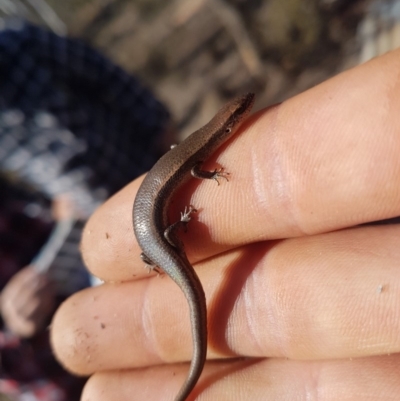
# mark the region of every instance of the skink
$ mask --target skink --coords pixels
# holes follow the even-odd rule
[[[200,281],[196,273],[186,256],[182,242],[177,234],[178,230],[189,222],[192,214],[195,210],[191,207],[187,208],[181,215],[181,220],[172,224],[168,222],[168,212],[171,201],[178,188],[192,177],[217,180],[221,177],[226,177],[222,169],[211,171],[200,170],[202,163],[224,142],[231,137],[249,114],[254,102],[254,94],[250,93],[234,99],[225,105],[208,124],[196,131],[180,144],[174,147],[159,160],[145,177],[137,193],[133,208],[133,228],[142,253],[141,258],[152,268],[160,268],[175,281],[186,297],[189,305],[193,344],[193,355],[188,376],[174,401],[185,401],[200,377],[205,362],[207,349],[207,319],[206,298]]]

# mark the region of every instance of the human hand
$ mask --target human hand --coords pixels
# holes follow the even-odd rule
[[[37,272],[33,266],[28,266],[21,270],[11,278],[1,293],[0,304],[1,313],[5,324],[10,330],[20,337],[29,338],[38,333],[44,327],[55,307],[55,298],[53,285],[49,279],[44,275]]]
[[[212,170],[216,160],[230,173],[230,181],[218,187],[212,182],[191,180],[174,199],[170,215],[175,217],[190,203],[200,211],[183,236],[188,256],[198,273],[207,297],[209,329],[208,362],[190,399],[215,400],[284,400],[307,399],[330,400],[393,400],[400,394],[400,269],[400,225],[354,226],[400,215],[400,82],[398,77],[400,54],[398,50],[340,75],[281,104],[254,114],[235,138],[208,161],[207,166]],[[59,309],[53,322],[52,339],[56,353],[65,366],[79,374],[92,374],[81,399],[99,401],[120,400],[173,400],[186,377],[192,350],[190,324],[186,300],[172,280],[147,274],[139,257],[140,252],[133,235],[131,216],[133,201],[141,179],[127,186],[95,212],[85,228],[82,245],[83,256],[92,272],[105,280],[107,284],[75,294]]]

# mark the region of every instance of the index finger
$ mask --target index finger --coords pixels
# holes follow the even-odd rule
[[[171,216],[176,216],[190,203],[200,210],[196,221],[192,221],[183,239],[190,260],[195,261],[237,246],[250,242],[325,232],[372,221],[398,216],[400,212],[400,193],[398,181],[400,170],[400,119],[399,115],[400,103],[398,70],[400,59],[400,51],[395,51],[344,73],[279,105],[257,113],[248,120],[234,138],[207,161],[205,168],[214,169],[216,162],[230,172],[230,182],[217,187],[214,182],[192,180],[179,191],[172,206]],[[140,252],[134,237],[131,219],[132,205],[139,183],[137,179],[100,208],[89,221],[84,233],[82,247],[85,260],[93,272],[105,280],[122,281],[141,275],[143,263],[139,259]]]

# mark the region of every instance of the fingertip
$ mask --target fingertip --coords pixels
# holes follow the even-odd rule
[[[88,221],[83,231],[81,245],[82,256],[88,269],[97,277],[108,282],[117,282],[126,281],[134,279],[138,276],[145,276],[145,269],[140,268],[144,265],[140,258],[140,250],[137,244],[133,230],[132,221],[132,209],[135,195],[142,179],[138,179],[129,184],[109,199],[96,210]]]
[[[56,358],[65,369],[77,375],[89,375],[91,372],[86,363],[82,363],[85,359],[81,354],[93,352],[93,348],[96,346],[96,342],[92,339],[90,334],[81,323],[81,317],[77,310],[85,311],[84,305],[82,305],[82,297],[86,290],[84,290],[73,295],[60,305],[53,317],[50,327],[50,340],[53,352]]]

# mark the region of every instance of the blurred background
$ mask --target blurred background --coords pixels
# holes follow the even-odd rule
[[[400,29],[398,25],[400,6],[397,0],[171,0],[73,0],[62,2],[55,0],[0,0],[0,10],[4,15],[17,14],[36,23],[44,25],[58,34],[82,38],[126,70],[139,76],[169,108],[181,134],[185,136],[207,120],[222,103],[238,93],[253,91],[257,93],[257,104],[262,106],[281,101],[319,83],[327,78],[400,44]]]

